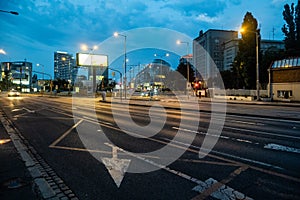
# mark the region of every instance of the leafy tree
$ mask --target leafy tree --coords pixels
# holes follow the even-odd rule
[[[284,4],[283,19],[285,20],[286,24],[283,25],[282,30],[285,36],[284,43],[285,41],[286,55],[287,56],[294,56],[299,55],[300,51],[300,0],[298,0],[298,3],[295,8],[293,2],[290,7],[288,4]]]
[[[224,84],[225,89],[234,88],[233,81],[232,82],[233,75],[232,71],[228,70],[224,70],[226,71],[220,71],[221,76]]]
[[[182,58],[181,57],[180,62],[176,70],[178,72],[184,77],[185,77],[187,81],[187,64],[189,67],[189,82],[193,82],[195,78],[195,72],[192,64],[185,59],[186,58]]]
[[[239,42],[239,50],[235,59],[233,63],[232,70],[234,77],[234,87],[239,88],[253,89],[256,88],[256,34],[260,35],[260,31],[261,30],[257,29],[258,25],[257,21],[250,12],[247,12],[245,16],[242,24],[242,28],[244,31],[242,34],[242,38]]]
[[[269,81],[269,74],[268,70],[273,61],[281,59],[285,58],[284,57],[283,50],[280,50],[275,47],[270,47],[270,48],[266,50],[262,56],[262,58],[260,64],[260,73],[259,71],[260,77],[260,82],[262,86],[263,90],[264,89],[266,88]]]

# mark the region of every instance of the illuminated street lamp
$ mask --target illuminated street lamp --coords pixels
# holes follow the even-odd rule
[[[186,57],[187,67],[187,78],[186,91],[188,99],[189,97],[189,86],[190,82],[189,79],[190,81],[189,72],[189,63],[187,58]],[[189,54],[189,42],[177,40],[176,42],[178,45],[182,44],[186,44],[187,46],[187,57]]]
[[[2,49],[0,49],[0,54],[6,55],[6,52]]]
[[[11,14],[15,15],[19,15],[19,13],[14,11],[10,11],[0,10],[0,12],[10,13]]]
[[[163,77],[162,70],[162,58],[165,57],[169,57],[170,56],[169,53],[163,54],[156,54],[155,52],[154,56],[156,57],[160,57],[161,58],[160,61],[161,66],[160,67],[160,77],[161,85],[163,81],[162,80],[162,75]],[[162,88],[162,85],[161,86]]]
[[[114,33],[114,37],[116,37],[120,36],[124,37],[124,76],[123,80],[124,78],[124,84],[125,93],[124,95],[126,96],[124,96],[126,100],[127,93],[126,95],[127,91],[127,85],[126,81],[127,83],[126,76],[127,60],[126,45],[127,36],[123,34],[121,34],[117,32]]]
[[[42,64],[38,64],[40,63],[36,64],[36,66],[39,66],[37,67],[42,66],[43,72],[43,77],[42,77],[44,81],[44,73],[45,73],[44,69],[44,65]]]
[[[254,31],[246,30],[242,28],[240,30],[241,33],[246,32],[248,32],[255,33],[256,41],[256,90],[257,100],[260,100],[259,87],[260,83],[259,82],[259,48],[258,44],[259,40],[259,35],[258,31]]]

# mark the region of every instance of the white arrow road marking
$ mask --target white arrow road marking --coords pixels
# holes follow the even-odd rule
[[[122,181],[127,170],[131,160],[127,159],[118,159],[117,155],[117,151],[119,148],[113,145],[106,143],[104,143],[108,146],[112,147],[112,158],[101,158],[103,162],[110,174],[118,188],[120,187]]]
[[[271,143],[264,146],[265,149],[270,149],[283,151],[296,153],[300,153],[300,149],[295,148],[281,145],[277,144]]]

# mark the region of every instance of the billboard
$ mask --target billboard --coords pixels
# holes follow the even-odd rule
[[[76,56],[77,66],[94,66],[107,67],[108,65],[108,56],[106,55],[95,54],[81,53],[77,53]]]

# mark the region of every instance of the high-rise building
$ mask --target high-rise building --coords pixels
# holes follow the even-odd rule
[[[193,52],[194,66],[200,73],[204,80],[208,80],[210,78],[217,76],[217,70],[221,71],[225,71],[224,62],[224,44],[226,41],[238,38],[238,31],[208,29],[204,34],[201,30],[198,37],[194,39],[193,44]]]
[[[55,52],[54,53],[54,79],[60,79],[68,81],[70,80],[72,85],[74,83],[78,70],[75,63],[75,59],[72,54],[66,53],[68,52],[57,51]]]

